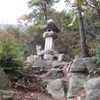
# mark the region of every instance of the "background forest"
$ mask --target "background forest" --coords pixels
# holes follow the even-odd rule
[[[31,11],[27,16],[26,14],[21,16],[17,19],[18,24],[17,26],[9,25],[6,26],[5,29],[0,29],[0,62],[5,61],[11,60],[12,61],[11,65],[12,63],[15,67],[21,65],[18,62],[25,60],[27,56],[36,54],[36,45],[38,45],[42,46],[43,49],[44,47],[44,40],[42,36],[43,35],[43,31],[41,30],[41,26],[45,24],[46,24],[47,20],[49,19],[53,19],[60,31],[58,34],[58,37],[55,42],[55,50],[59,52],[59,53],[63,53],[68,54],[73,58],[77,55],[82,56],[84,52],[88,52],[88,56],[91,57],[95,57],[98,67],[100,64],[100,34],[100,1],[98,0],[67,0],[64,2],[66,7],[68,7],[68,9],[66,9],[60,12],[55,9],[54,7],[56,3],[57,5],[60,0],[29,0],[29,2],[27,3],[28,7],[32,10]],[[80,17],[79,13],[79,11],[82,16]],[[80,20],[81,18],[81,21],[84,23],[80,23]],[[9,64],[7,63],[8,66],[12,66]],[[86,50],[87,48],[87,51],[83,51]],[[82,33],[82,34],[79,33],[83,32]],[[84,45],[85,42],[85,47]]]

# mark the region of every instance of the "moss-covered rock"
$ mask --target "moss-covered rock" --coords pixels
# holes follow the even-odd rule
[[[8,77],[2,69],[0,66],[0,89],[10,89],[11,87],[11,82]]]

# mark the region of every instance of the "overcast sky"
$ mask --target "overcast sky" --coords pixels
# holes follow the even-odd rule
[[[17,18],[24,14],[28,13],[29,11],[28,7],[27,6],[27,1],[30,1],[28,0],[0,0],[0,23],[15,23]],[[60,5],[57,5],[58,9],[60,10],[65,7],[64,0],[61,0],[61,1]]]

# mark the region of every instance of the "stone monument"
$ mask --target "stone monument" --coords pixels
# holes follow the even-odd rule
[[[38,55],[39,55],[42,50],[42,47],[38,45],[36,45],[37,56]]]
[[[57,37],[57,34],[55,33],[59,32],[59,30],[52,19],[51,19],[49,20],[48,20],[46,25],[43,25],[41,29],[45,31],[43,34],[43,38],[45,39],[45,43],[44,50],[54,50],[54,41]]]

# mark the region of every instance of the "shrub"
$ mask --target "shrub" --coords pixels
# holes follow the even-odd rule
[[[14,39],[13,37],[12,39],[12,35],[10,35],[6,33],[7,34],[1,34],[0,32],[0,66],[5,70],[13,70],[17,69],[17,68],[22,66],[22,63],[21,52]]]
[[[95,52],[95,59],[98,67],[99,65],[100,67],[100,40],[96,43]]]

